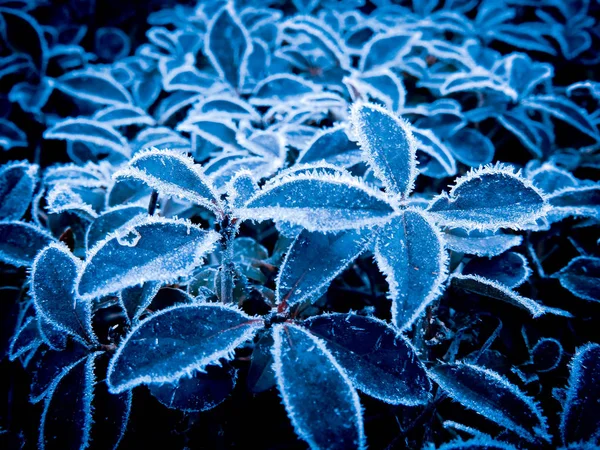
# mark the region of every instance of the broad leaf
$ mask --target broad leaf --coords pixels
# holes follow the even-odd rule
[[[448,139],[448,144],[455,158],[464,164],[474,167],[491,163],[493,159],[495,151],[493,142],[480,132],[469,128],[463,128]]]
[[[473,274],[495,281],[510,288],[516,288],[525,282],[529,277],[531,273],[526,259],[522,254],[514,252],[507,252],[489,259],[483,258],[475,258],[468,262],[463,269],[462,273],[466,275]]]
[[[139,206],[132,206],[124,205],[107,210],[93,221],[88,228],[86,234],[86,247],[88,250],[95,246],[100,241],[106,238],[106,236],[131,223],[135,220],[140,219],[147,213],[147,208]]]
[[[266,78],[257,84],[249,100],[251,104],[259,106],[271,106],[297,99],[307,94],[321,91],[321,87],[296,75],[281,74],[277,74]]]
[[[262,320],[250,317],[235,308],[216,304],[180,305],[165,309],[140,322],[123,341],[111,360],[107,376],[107,380],[111,392],[118,394],[141,384],[160,383],[172,383],[185,375],[190,376],[196,371],[202,371],[208,365],[217,363],[221,358],[229,359],[234,349],[245,341],[252,338],[258,328],[263,326]]]
[[[122,306],[130,319],[134,322],[138,320],[140,316],[152,302],[161,287],[161,282],[148,281],[140,285],[132,286],[122,290],[120,294]]]
[[[276,221],[284,221],[300,225],[311,231],[334,231],[375,225],[387,221],[394,210],[382,194],[367,186],[360,180],[345,173],[331,174],[316,170],[277,178],[268,184],[241,209],[237,212],[243,219],[260,220],[272,219]]]
[[[4,165],[0,170],[0,220],[17,220],[21,219],[29,207],[32,199],[37,181],[37,176],[38,166],[30,164],[26,162],[17,162]]]
[[[596,218],[600,217],[600,185],[593,184],[585,186],[567,188],[557,191],[548,197],[548,201],[552,208],[549,214],[550,220],[553,222],[561,220],[567,217],[589,217]]]
[[[182,276],[189,274],[193,268],[200,264],[204,255],[211,251],[220,237],[217,232],[204,230],[188,222],[177,220],[150,217],[131,228],[120,233],[111,234],[90,250],[79,277],[77,289],[80,296],[87,299],[97,298],[148,281],[158,281],[171,282]]]
[[[86,100],[95,103],[112,105],[129,104],[133,102],[131,96],[128,91],[115,80],[110,74],[87,69],[73,71],[66,74],[57,79],[54,84],[56,88],[76,98]]]
[[[464,228],[470,230],[489,230],[493,231],[502,228],[525,229],[532,223],[545,216],[549,207],[543,195],[527,180],[506,166],[486,167],[473,171],[458,179],[449,193],[443,193],[432,201],[428,209],[435,217],[437,222],[443,225]]]
[[[347,134],[345,125],[339,125],[324,130],[316,135],[300,153],[296,162],[299,163],[314,163],[322,161],[343,167],[350,167],[362,161],[361,151],[357,144],[349,139]]]
[[[558,278],[562,286],[576,296],[583,299],[591,301],[600,302],[600,258],[589,256],[580,256],[571,260],[568,265],[552,276]]]
[[[520,245],[523,239],[521,235],[516,235],[504,234],[499,232],[483,231],[478,231],[474,230],[469,232],[459,228],[445,230],[444,237],[447,248],[453,251],[472,255],[492,257],[499,255],[511,248]]]
[[[291,324],[279,325],[274,326],[273,336],[274,340],[273,350],[275,377],[285,407],[297,435],[307,442],[311,449],[357,448],[366,449],[361,406],[358,395],[346,373],[327,349],[325,343],[302,328]]]
[[[73,256],[63,243],[56,243],[50,245],[38,254],[34,262],[31,275],[31,292],[37,313],[55,328],[71,335],[85,342],[89,340],[93,342],[96,340],[92,330],[92,306],[90,302],[77,299],[75,292],[75,283],[82,264],[80,260]]]
[[[397,65],[401,59],[409,53],[415,42],[419,40],[421,36],[421,32],[413,32],[409,33],[403,32],[391,32],[387,34],[377,34],[367,43],[363,49],[360,67],[361,72],[366,72],[375,68],[382,68]]]
[[[136,154],[129,162],[128,167],[114,174],[116,179],[134,179],[142,181],[163,195],[175,196],[206,207],[214,211],[221,206],[218,197],[211,184],[198,165],[195,165],[192,159],[178,152],[165,150],[150,149]]]
[[[474,437],[465,441],[459,440],[452,441],[435,448],[435,450],[519,450],[514,445],[494,439],[486,435],[482,435]]]
[[[190,377],[184,376],[172,383],[152,384],[148,386],[151,393],[158,401],[167,407],[185,412],[197,412],[210,410],[226,400],[235,386],[237,377],[237,369],[228,365],[223,367],[215,366],[206,366],[206,372],[196,372]]]
[[[49,244],[55,241],[54,237],[47,231],[33,224],[16,221],[11,221],[7,222],[0,222],[0,261],[18,267],[31,265],[37,253]]]
[[[346,372],[355,387],[371,396],[390,404],[412,406],[426,403],[430,398],[431,385],[413,347],[395,328],[378,319],[350,314],[330,314],[310,318],[302,324],[314,335],[324,340],[329,351]]]
[[[389,297],[392,301],[392,322],[401,330],[407,330],[423,312],[427,306],[441,294],[441,288],[446,276],[447,256],[441,234],[430,218],[421,211],[415,210],[406,210],[392,221],[384,226],[378,234],[375,246],[375,259],[380,269],[387,279],[389,287]]]
[[[366,233],[352,230],[344,231],[334,234],[325,234],[303,230],[293,242],[288,250],[280,268],[277,280],[276,298],[279,303],[288,308],[309,300],[316,301],[328,287],[332,280],[344,271],[365,249]]]
[[[112,127],[117,127],[135,125],[147,125],[152,126],[156,124],[156,121],[141,108],[131,105],[120,105],[110,106],[98,111],[92,118],[97,121],[105,123]]]
[[[375,174],[383,183],[390,194],[400,194],[407,197],[414,187],[414,182],[417,175],[416,162],[416,149],[417,145],[410,129],[410,125],[379,106],[372,104],[355,104],[352,109],[352,120],[360,145],[365,153],[366,159]]]
[[[566,400],[563,406],[563,412],[561,417],[560,432],[564,444],[580,442],[589,442],[600,446],[600,406],[598,402],[600,395],[600,345],[593,343],[589,343],[579,348],[572,360]]]
[[[522,438],[532,443],[539,443],[540,439],[549,442],[550,438],[545,418],[536,402],[499,374],[488,369],[465,363],[459,363],[452,365],[439,365],[430,369],[430,375],[450,397],[470,409],[504,427],[512,431]]]

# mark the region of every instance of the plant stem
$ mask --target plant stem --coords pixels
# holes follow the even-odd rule
[[[154,189],[151,194],[151,195],[148,206],[148,215],[153,216],[156,210],[158,197],[158,192]]]

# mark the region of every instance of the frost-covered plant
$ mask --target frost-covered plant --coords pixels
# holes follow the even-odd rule
[[[222,433],[230,447],[240,443],[233,419],[251,400],[261,402],[261,417],[244,416],[252,431],[268,422],[272,430],[293,426],[295,433],[255,438],[259,447],[306,445],[312,448],[487,448],[592,447],[600,444],[597,403],[600,362],[593,323],[597,319],[600,267],[597,249],[599,123],[594,44],[597,5],[586,1],[473,0],[239,1],[209,0],[150,13],[146,41],[99,19],[90,34],[75,23],[90,14],[79,3],[61,7],[38,1],[0,2],[0,77],[4,78],[0,139],[7,156],[0,170],[0,253],[7,357],[19,360],[31,378],[29,401],[42,404],[39,436],[21,438],[16,425],[0,423],[17,445],[35,440],[40,448],[138,447],[154,421],[186,420],[181,447],[207,446],[206,437]],[[219,426],[194,436],[204,417],[219,420]],[[47,8],[74,23],[50,19]],[[586,64],[588,81],[577,79]],[[288,417],[273,402],[278,395]]]

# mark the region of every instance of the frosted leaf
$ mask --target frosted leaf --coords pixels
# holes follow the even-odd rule
[[[436,136],[430,129],[420,129],[413,127],[412,131],[417,144],[417,150],[426,154],[434,160],[421,169],[421,173],[438,178],[455,175],[457,171],[456,162],[450,150]],[[436,168],[432,170],[430,166],[435,163]]]
[[[545,198],[528,180],[513,172],[509,167],[499,166],[488,166],[472,171],[457,179],[455,184],[448,193],[443,193],[432,201],[428,209],[432,213],[439,224],[447,226],[464,228],[470,230],[489,230],[493,231],[501,228],[524,229],[532,223],[545,216],[549,208]]]
[[[150,393],[161,403],[169,408],[185,412],[197,412],[210,410],[225,401],[232,392],[237,380],[237,370],[229,365],[221,366],[207,366],[204,372],[196,372],[190,377],[184,376],[172,383],[158,384],[153,383],[148,385]]]
[[[346,130],[346,126],[342,124],[323,130],[315,135],[305,148],[300,153],[296,163],[314,163],[322,161],[343,167],[350,167],[362,161],[362,153],[357,144],[349,139]]]
[[[236,308],[217,304],[179,305],[164,309],[139,323],[122,342],[110,362],[107,377],[107,382],[112,393],[120,393],[142,384],[174,382],[184,376],[191,376],[197,371],[204,371],[207,365],[216,363],[222,358],[231,359],[234,349],[247,340],[252,338],[258,328],[263,326],[262,320],[249,317]]]
[[[548,196],[548,201],[551,206],[549,217],[552,222],[555,222],[571,216],[576,217],[589,217],[596,218],[600,217],[600,184],[561,189]]]
[[[65,212],[71,212],[79,216],[86,221],[93,221],[98,215],[91,205],[85,202],[79,193],[75,192],[78,187],[72,188],[71,186],[63,184],[55,184],[50,190],[46,198],[47,205],[46,208],[50,213],[57,214]]]
[[[132,148],[135,154],[136,153],[141,150],[154,147],[161,149],[181,149],[187,152],[190,148],[190,144],[189,140],[181,136],[181,135],[166,127],[156,127],[154,128],[146,128],[138,134],[132,143]]]
[[[506,111],[501,115],[497,117],[498,122],[507,130],[516,136],[527,149],[535,156],[539,158],[543,157],[543,152],[541,136],[535,125],[536,123],[526,113],[523,108],[517,107],[510,111]]]
[[[469,275],[453,274],[451,277],[452,285],[464,290],[508,303],[519,308],[529,312],[534,319],[545,314],[551,314],[568,317],[572,317],[570,313],[559,309],[545,306],[529,298],[524,297],[513,291],[507,287],[495,281],[486,279],[477,275]]]
[[[363,97],[367,96],[383,103],[390,111],[399,112],[403,107],[405,103],[406,91],[402,80],[391,69],[378,69],[350,78],[344,78],[343,81],[349,87],[351,91],[358,89]]]
[[[427,306],[441,294],[441,287],[447,276],[447,256],[441,234],[431,220],[422,210],[406,210],[383,227],[377,237],[374,253],[378,267],[386,277],[389,287],[389,297],[392,301],[392,323],[402,331],[407,330],[424,311]]]
[[[504,234],[500,232],[483,231],[478,231],[474,230],[469,232],[461,229],[449,229],[444,232],[446,247],[450,250],[467,254],[491,257],[499,255],[511,248],[520,245],[523,239],[521,235],[516,235]]]
[[[128,167],[113,174],[116,179],[122,179],[127,178],[141,180],[162,195],[175,196],[205,207],[213,211],[219,211],[222,207],[218,195],[214,190],[211,183],[202,171],[199,165],[195,165],[192,159],[176,151],[151,149],[135,155],[129,162]]]
[[[192,269],[200,264],[204,255],[212,251],[220,237],[217,232],[204,230],[187,221],[149,217],[145,220],[137,223],[133,229],[141,236],[135,246],[124,246],[119,244],[118,234],[111,234],[90,250],[79,277],[77,290],[80,296],[86,299],[93,299],[148,281],[158,281],[171,282],[190,273]]]
[[[43,342],[39,334],[38,325],[38,321],[33,317],[27,317],[22,323],[18,325],[10,341],[8,351],[8,356],[10,361],[13,361],[30,351],[40,346]]]
[[[439,365],[430,369],[429,375],[450,397],[470,409],[517,434],[521,438],[534,444],[541,439],[550,443],[551,436],[549,435],[545,417],[536,402],[525,394],[501,375],[488,369],[465,363],[460,363],[451,365]]]
[[[600,409],[598,401],[600,397],[600,345],[593,343],[588,343],[578,349],[570,364],[571,371],[569,379],[566,401],[564,402],[560,425],[560,433],[564,444],[586,441],[596,445],[600,445]]]
[[[484,69],[477,69],[472,72],[459,72],[451,74],[445,77],[445,80],[440,89],[441,94],[445,96],[458,92],[471,91],[480,91],[488,89],[501,93],[515,101],[517,100],[518,94],[515,90],[502,80]]]
[[[466,275],[473,274],[496,282],[510,288],[515,288],[526,282],[531,273],[527,260],[522,254],[514,252],[507,252],[492,258],[475,258],[468,262],[463,269],[462,273]]]
[[[394,328],[378,319],[350,314],[330,314],[313,317],[303,322],[304,326],[314,335],[325,341],[326,346],[332,355],[347,373],[355,388],[388,404],[413,406],[427,403],[430,398],[431,385],[424,368],[410,343]]]
[[[0,147],[4,148],[5,150],[9,150],[16,147],[27,147],[28,143],[27,137],[26,133],[16,126],[13,122],[0,118]]]
[[[252,51],[252,41],[248,32],[240,20],[235,11],[232,3],[228,3],[223,9],[216,13],[208,25],[205,42],[204,52],[219,75],[223,79],[230,83],[233,87],[237,88],[243,84],[243,80],[240,80],[241,69],[245,61]]]
[[[96,339],[92,329],[92,307],[91,302],[77,299],[75,292],[75,283],[82,264],[80,260],[73,256],[66,246],[61,243],[52,243],[37,255],[33,264],[31,275],[31,293],[37,314],[58,330],[67,333],[84,342],[91,340],[93,343]]]
[[[247,102],[235,96],[218,94],[209,96],[194,106],[194,109],[190,115],[192,117],[197,113],[204,115],[221,116],[231,119],[239,119],[260,120],[260,114]]]
[[[152,126],[156,124],[156,122],[153,117],[149,116],[143,109],[132,105],[115,105],[100,110],[93,115],[92,119],[106,124],[112,127],[117,127],[135,125],[147,125]]]
[[[556,369],[559,365],[563,356],[563,348],[560,342],[552,338],[541,338],[531,350],[530,354],[531,356],[531,363],[536,372],[548,372]]]
[[[494,439],[486,435],[481,435],[465,441],[457,440],[447,443],[435,448],[435,450],[519,450],[514,445]]]
[[[238,131],[236,126],[230,118],[225,118],[214,114],[208,115],[192,115],[183,122],[178,125],[177,130],[192,133],[199,136],[218,147],[222,147],[225,149],[234,151],[240,149],[237,143],[236,136]]]
[[[46,397],[40,423],[39,438],[38,445],[40,449],[45,450],[72,448],[84,449],[89,446],[91,429],[93,422],[92,416],[93,412],[92,402],[93,398],[93,388],[96,382],[94,371],[95,359],[99,353],[94,353],[64,370],[53,382]]]
[[[227,186],[227,193],[228,203],[234,208],[241,207],[255,195],[260,190],[254,179],[252,172],[243,169],[236,173]]]
[[[18,267],[31,265],[37,253],[49,244],[55,241],[54,237],[46,230],[36,225],[24,222],[14,221],[8,221],[6,222],[0,222],[0,261]]]
[[[201,99],[203,96],[194,92],[182,91],[176,91],[163,99],[156,108],[154,114],[158,123],[162,125],[170,121],[172,117],[186,109]]]
[[[386,34],[377,34],[364,46],[359,67],[361,72],[366,72],[376,68],[381,68],[394,66],[398,64],[401,59],[409,53],[415,43],[421,38],[421,32],[412,32],[410,33],[393,31]]]
[[[237,212],[242,219],[284,221],[302,226],[311,231],[335,231],[345,229],[352,229],[379,224],[387,221],[395,211],[382,194],[369,187],[358,179],[346,174],[328,174],[316,171],[292,175],[280,178],[268,184],[242,208]]]
[[[415,179],[417,175],[416,162],[416,150],[417,144],[410,129],[410,125],[379,106],[372,104],[364,104],[356,103],[352,108],[352,121],[359,143],[365,154],[365,158],[377,177],[382,180],[389,194],[400,194],[407,197],[413,189]]]
[[[255,344],[252,353],[252,359],[250,367],[248,371],[247,380],[247,385],[249,390],[254,393],[259,393],[270,389],[276,385],[275,377],[273,369],[273,357],[271,349],[273,345],[272,329],[265,329],[260,337]]]
[[[56,79],[54,83],[54,87],[61,91],[78,99],[94,102],[93,103],[114,105],[125,104],[132,104],[133,101],[128,91],[121,85],[107,72],[99,72],[92,69],[81,69],[83,70],[72,71]]]
[[[276,105],[282,102],[289,102],[308,94],[321,91],[321,87],[296,75],[280,74],[275,74],[264,79],[257,84],[249,100],[251,104],[258,106],[271,106]]]
[[[493,159],[495,151],[494,145],[491,140],[480,132],[476,130],[468,128],[463,128],[447,139],[447,143],[452,152],[453,156],[459,161],[469,166],[474,167],[491,163]]]
[[[204,93],[215,84],[216,81],[214,75],[209,75],[199,71],[198,69],[193,66],[184,65],[169,71],[162,79],[164,90],[168,92],[178,91],[179,90],[200,93]]]
[[[23,162],[8,163],[0,168],[0,220],[17,220],[21,219],[29,207],[33,197],[34,191],[37,181],[38,166]]]
[[[129,224],[134,220],[147,214],[147,208],[139,206],[134,206],[122,205],[106,211],[95,219],[88,228],[86,234],[86,248],[90,249],[103,239],[108,235]]]
[[[45,76],[49,54],[48,44],[42,28],[36,20],[30,15],[25,12],[18,9],[3,7],[0,11],[0,16],[3,22],[2,33],[4,43],[16,53],[25,53],[40,77]],[[10,6],[10,3],[5,3],[6,6]]]
[[[139,285],[129,287],[124,289],[120,292],[121,304],[132,322],[137,322],[142,314],[146,311],[157,294],[161,286],[160,282],[149,281]]]
[[[103,147],[126,157],[129,157],[131,151],[128,143],[124,136],[105,123],[98,121],[81,117],[75,118],[64,119],[45,131],[43,135],[44,139],[53,139],[66,140],[72,142],[83,142]]]
[[[552,276],[558,279],[563,287],[569,291],[574,295],[588,301],[600,302],[600,258],[589,256],[579,256],[571,260],[568,265]]]
[[[367,233],[353,230],[345,231],[334,234],[325,234],[303,230],[293,242],[288,250],[280,268],[276,284],[276,301],[290,308],[306,301],[316,301],[326,290],[332,281],[346,269],[366,248]]]
[[[600,134],[597,127],[590,116],[587,111],[578,106],[567,98],[550,95],[539,95],[537,96],[531,96],[521,101],[521,104],[526,107],[549,114],[552,116],[565,122],[598,141],[600,140]]]
[[[274,326],[273,333],[274,344],[272,350],[274,361],[273,366],[278,387],[289,418],[298,436],[309,444],[310,449],[358,448],[362,449],[366,448],[361,407],[358,395],[346,373],[328,350],[324,342],[301,327],[291,324],[279,324]]]

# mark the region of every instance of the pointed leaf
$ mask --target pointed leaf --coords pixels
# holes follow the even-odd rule
[[[196,204],[204,206],[214,211],[221,207],[219,199],[210,182],[201,170],[199,165],[195,165],[192,159],[176,151],[150,149],[137,153],[129,162],[128,167],[114,174],[115,179],[134,179],[142,181],[163,195],[176,196]]]
[[[89,299],[97,298],[148,281],[158,281],[171,282],[182,276],[189,274],[192,269],[200,264],[204,255],[211,251],[220,237],[217,232],[204,230],[187,221],[149,217],[122,234],[117,233],[110,235],[90,250],[79,277],[78,284],[78,293],[82,298]]]
[[[98,111],[92,118],[97,121],[105,123],[112,127],[116,127],[134,125],[147,125],[152,126],[156,124],[156,122],[153,117],[149,116],[143,109],[136,106],[118,104],[120,105],[110,106]]]
[[[522,438],[532,443],[539,442],[539,438],[549,442],[550,437],[546,420],[539,407],[534,400],[526,395],[502,376],[497,373],[487,369],[466,363],[460,363],[452,365],[440,365],[430,369],[430,375],[450,397],[470,409],[504,427],[512,431]]]
[[[347,134],[345,125],[338,125],[318,133],[300,153],[296,163],[316,163],[322,161],[342,167],[350,167],[362,161],[362,156],[361,151],[357,144],[349,139]]]
[[[328,287],[332,280],[343,272],[365,249],[366,233],[352,230],[344,231],[334,234],[325,234],[303,230],[292,243],[282,263],[277,280],[276,300],[289,308],[309,300],[316,301],[319,297]]]
[[[55,241],[54,237],[47,231],[33,224],[15,221],[8,222],[0,222],[0,261],[17,267],[26,266],[31,266],[37,253],[49,244]]]
[[[73,71],[66,74],[55,80],[55,87],[65,93],[74,97],[100,104],[118,105],[123,104],[132,104],[133,101],[128,91],[121,85],[108,73],[103,73],[88,69]]]
[[[568,265],[552,276],[558,278],[562,286],[576,296],[583,299],[591,301],[600,302],[600,258],[588,256],[580,256],[571,260]]]
[[[428,403],[431,386],[424,368],[410,343],[394,328],[378,319],[350,314],[329,314],[310,318],[302,324],[314,335],[324,340],[329,351],[346,372],[355,387],[369,395],[390,404],[412,406]]]
[[[88,228],[86,234],[86,247],[88,250],[95,246],[100,241],[107,237],[106,236],[131,223],[132,221],[140,218],[147,213],[147,208],[139,206],[132,206],[124,205],[107,210],[92,222]]]
[[[0,220],[17,220],[21,219],[29,207],[32,199],[37,181],[37,176],[38,166],[30,164],[26,162],[15,162],[6,164],[0,168]]]
[[[520,245],[523,239],[521,235],[513,235],[487,231],[482,232],[474,230],[469,232],[459,228],[454,229],[447,229],[444,235],[445,239],[446,247],[453,251],[472,255],[492,257],[499,255],[511,248]]]
[[[326,347],[325,343],[299,326],[287,324],[274,326],[273,334],[274,342],[273,351],[275,375],[285,408],[298,436],[307,442],[311,449],[357,448],[366,449],[361,406],[358,396],[349,378]]]
[[[516,288],[525,282],[529,277],[531,273],[526,259],[522,254],[514,252],[507,252],[489,259],[483,258],[475,258],[468,262],[463,269],[462,273],[466,275],[473,274],[499,283],[510,288]]]
[[[329,231],[358,228],[385,222],[394,211],[393,208],[382,194],[369,187],[358,179],[344,173],[330,174],[315,171],[278,178],[267,185],[242,208],[237,212],[242,218],[254,220],[272,219],[278,221],[285,221],[303,226],[310,231]]]
[[[567,188],[557,191],[548,197],[548,201],[552,208],[549,215],[551,221],[555,222],[570,216],[575,217],[587,217],[596,218],[600,217],[600,184]]]
[[[577,349],[576,353],[571,362],[571,370],[566,400],[563,407],[560,426],[561,437],[565,445],[578,442],[589,442],[600,446],[600,406],[598,402],[600,395],[600,345],[593,343],[589,343]]]
[[[383,182],[389,194],[400,194],[406,197],[413,189],[415,179],[417,175],[416,162],[416,149],[417,145],[410,128],[410,125],[381,107],[373,104],[364,104],[356,103],[352,109],[352,120],[359,143],[365,154],[367,162],[377,177]]]
[[[282,102],[289,102],[297,99],[307,94],[321,91],[321,87],[296,75],[280,74],[275,74],[264,79],[257,84],[249,100],[251,104],[258,106],[271,106],[276,105]]]
[[[389,286],[389,296],[392,301],[392,322],[401,330],[407,330],[423,312],[428,305],[440,295],[442,284],[446,278],[447,255],[444,247],[442,235],[431,220],[423,211],[415,210],[406,210],[383,228],[377,238],[375,246],[375,259],[380,269],[387,279]]]
[[[432,201],[428,209],[434,215],[437,222],[443,225],[464,228],[470,230],[495,230],[502,228],[523,229],[533,222],[545,216],[549,207],[543,195],[532,185],[530,181],[513,172],[509,167],[498,166],[492,167],[488,166],[471,172],[457,180],[449,193],[443,193]]]
[[[161,311],[140,322],[123,341],[110,362],[107,377],[110,391],[114,393],[123,392],[141,384],[158,383],[171,383],[186,375],[190,376],[197,370],[203,371],[207,365],[217,363],[220,358],[230,358],[235,348],[245,341],[252,338],[258,328],[263,326],[262,320],[251,318],[235,308],[216,304],[190,304],[174,306]]]

